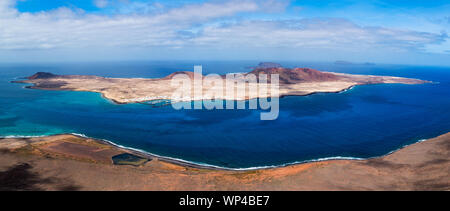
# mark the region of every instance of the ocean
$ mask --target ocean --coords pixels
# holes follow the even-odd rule
[[[203,65],[203,73],[249,72],[251,66],[256,66],[259,61],[223,61],[219,62],[207,61],[161,61],[159,62],[139,62],[0,64],[0,136],[39,136],[66,133],[82,134],[89,137],[107,140],[121,146],[137,149],[158,155],[179,159],[199,164],[238,169],[278,166],[315,160],[337,158],[359,159],[381,156],[407,145],[445,133],[450,131],[450,67],[390,65],[359,65],[355,64],[341,65],[329,63],[299,62],[279,62],[287,67],[308,67],[326,71],[362,74],[399,76],[429,80],[436,83],[418,85],[388,84],[358,86],[341,93],[322,93],[305,96],[293,96],[280,98],[280,115],[276,121],[261,121],[259,117],[261,111],[255,110],[175,110],[170,106],[157,107],[141,104],[116,105],[97,93],[65,91],[50,91],[26,89],[24,84],[9,83],[40,71],[58,74],[72,74],[95,75],[110,77],[163,77],[175,71],[192,71],[194,65]]]

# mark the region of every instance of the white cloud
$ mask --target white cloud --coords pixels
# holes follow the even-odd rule
[[[204,29],[201,36],[192,39],[193,43],[199,45],[239,46],[243,44],[258,47],[275,47],[298,48],[353,49],[372,48],[387,48],[391,50],[413,50],[422,49],[425,45],[443,43],[446,38],[446,34],[437,34],[377,27],[363,27],[343,19],[304,19],[300,20],[280,21],[247,21],[235,24],[222,26],[209,26]]]
[[[166,6],[162,4],[157,2],[140,2],[142,1],[131,2],[125,1],[127,2],[119,2],[119,4],[116,4],[116,7],[110,9],[113,13],[120,14],[144,14],[159,13],[164,11],[165,7]]]
[[[13,8],[14,0],[0,0],[0,50],[44,49],[97,48],[107,47],[136,48],[159,47],[181,48],[186,47],[240,47],[244,48],[261,47],[312,48],[356,49],[367,48],[385,48],[402,51],[419,50],[430,44],[438,44],[445,41],[446,35],[379,27],[363,27],[343,19],[320,19],[276,20],[267,21],[259,20],[243,20],[234,18],[236,14],[251,12],[274,12],[283,10],[286,6],[285,1],[265,0],[235,0],[196,4],[192,4],[153,13],[135,13],[109,16],[88,14],[74,9],[62,8],[52,11],[33,13],[20,13]]]
[[[1,0],[0,3],[0,19],[3,18],[12,16],[17,14],[17,10],[15,8],[14,10],[15,2],[16,1],[10,0]]]
[[[200,24],[209,20],[230,16],[240,12],[249,12],[256,11],[261,9],[255,1],[240,1],[234,0],[221,3],[209,3],[190,5],[170,10],[163,14],[145,15],[134,14],[130,15],[106,16],[85,14],[66,8],[60,8],[54,11],[35,13],[18,13],[12,7],[13,1],[2,1],[0,8],[3,15],[0,20],[0,49],[19,49],[88,47],[93,46],[162,46],[177,46],[183,43],[177,39],[177,31],[188,28],[194,24]]]
[[[99,8],[104,8],[108,6],[109,2],[108,0],[94,0],[94,5]]]

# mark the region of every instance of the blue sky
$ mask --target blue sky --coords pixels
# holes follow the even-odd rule
[[[448,35],[450,28],[450,2],[438,0],[431,1],[407,0],[372,0],[366,1],[344,0],[339,1],[319,0],[175,0],[168,1],[146,0],[0,0],[0,62],[138,60],[252,60],[345,61],[405,64],[450,65],[450,41]]]

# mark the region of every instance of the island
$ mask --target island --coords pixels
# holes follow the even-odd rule
[[[70,134],[65,134],[45,137],[5,138],[0,139],[0,190],[166,190],[187,190],[191,191],[210,190],[342,190],[450,190],[449,174],[450,170],[450,132],[441,136],[413,144],[385,156],[364,160],[331,160],[299,164],[282,167],[251,170],[231,170],[207,167],[150,155],[131,150],[118,147],[103,141]]]
[[[187,190],[191,191],[212,190],[360,190],[450,190],[450,132],[438,137],[418,142],[383,156],[367,159],[354,159],[350,160],[338,159],[310,162],[270,168],[237,170],[196,164],[151,154],[119,146],[104,140],[99,140],[74,134],[65,134],[37,137],[0,138],[0,190]],[[135,103],[155,99],[165,99],[174,91],[170,81],[178,74],[184,74],[191,78],[200,77],[192,72],[174,72],[163,78],[148,79],[144,78],[111,78],[83,75],[57,75],[50,73],[40,72],[17,82],[34,84],[27,88],[50,90],[67,90],[97,92],[117,103]],[[286,68],[273,64],[261,64],[250,72],[242,75],[279,74],[279,82],[280,96],[295,95],[299,96],[322,92],[339,92],[358,85],[391,83],[412,84],[430,83],[424,80],[387,76],[357,75],[319,71],[308,68]],[[222,75],[220,80],[226,80],[226,76]],[[245,97],[250,100],[250,95]]]
[[[109,78],[96,76],[82,75],[57,75],[45,72],[39,72],[23,80],[14,82],[21,83],[29,83],[33,85],[26,88],[50,90],[66,90],[96,92],[118,104],[145,102],[155,100],[171,100],[172,93],[178,88],[171,86],[171,82],[174,77],[179,74],[183,74],[192,79],[196,77],[195,72],[183,71],[179,71],[162,78],[156,78],[152,79],[144,78]],[[406,84],[421,84],[430,82],[424,80],[387,76],[361,75],[329,72],[321,71],[309,68],[285,68],[275,64],[269,63],[264,63],[249,72],[241,74],[244,78],[250,75],[258,77],[262,74],[268,75],[268,82],[272,81],[270,75],[275,74],[279,74],[279,83],[276,88],[280,91],[276,97],[291,96],[301,96],[325,92],[340,92],[358,85],[395,83]],[[246,100],[261,97],[271,97],[270,88],[266,95],[262,95],[256,91],[249,89],[244,95],[240,96],[236,95],[230,96],[225,95],[219,96],[203,95],[199,98],[195,98],[192,90],[192,96],[184,101],[197,100],[219,99],[228,100]],[[197,76],[203,80],[203,93],[210,89],[212,85],[208,86],[208,80],[218,80],[206,77],[202,75]],[[223,81],[224,90],[228,79],[226,75],[219,76]],[[262,86],[258,81],[249,81],[248,85],[252,84]]]

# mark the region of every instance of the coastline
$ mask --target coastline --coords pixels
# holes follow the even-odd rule
[[[412,190],[450,190],[450,132],[438,137],[420,141],[397,150],[381,157],[359,160],[349,160],[337,159],[311,162],[272,168],[249,170],[232,170],[213,168],[197,168],[197,166],[154,157],[138,165],[127,164],[123,165],[112,162],[111,158],[120,155],[133,152],[101,141],[70,134],[44,137],[0,139],[0,174],[7,175],[20,169],[24,175],[33,175],[36,182],[24,186],[18,189],[6,183],[0,183],[0,190],[166,190],[187,190],[194,191],[217,190],[255,191],[272,190]],[[22,180],[21,178],[11,177],[8,181]]]
[[[380,158],[390,155],[409,146],[419,143],[428,141],[433,138],[421,139],[408,144],[403,145],[398,148],[388,152],[388,153],[382,155],[365,158],[336,156],[313,159],[301,161],[295,161],[283,164],[277,165],[264,166],[260,166],[241,168],[232,168],[197,162],[176,158],[160,155],[143,150],[135,148],[125,146],[117,144],[112,141],[90,137],[83,134],[75,133],[61,133],[59,134],[46,135],[36,136],[0,136],[0,140],[3,139],[15,139],[38,138],[45,138],[59,136],[69,135],[84,139],[94,140],[94,141],[114,147],[127,152],[134,155],[149,159],[155,159],[180,166],[201,169],[215,170],[232,171],[245,171],[262,170],[282,168],[292,166],[312,163],[316,163],[326,161],[340,161],[354,160],[363,161]]]

